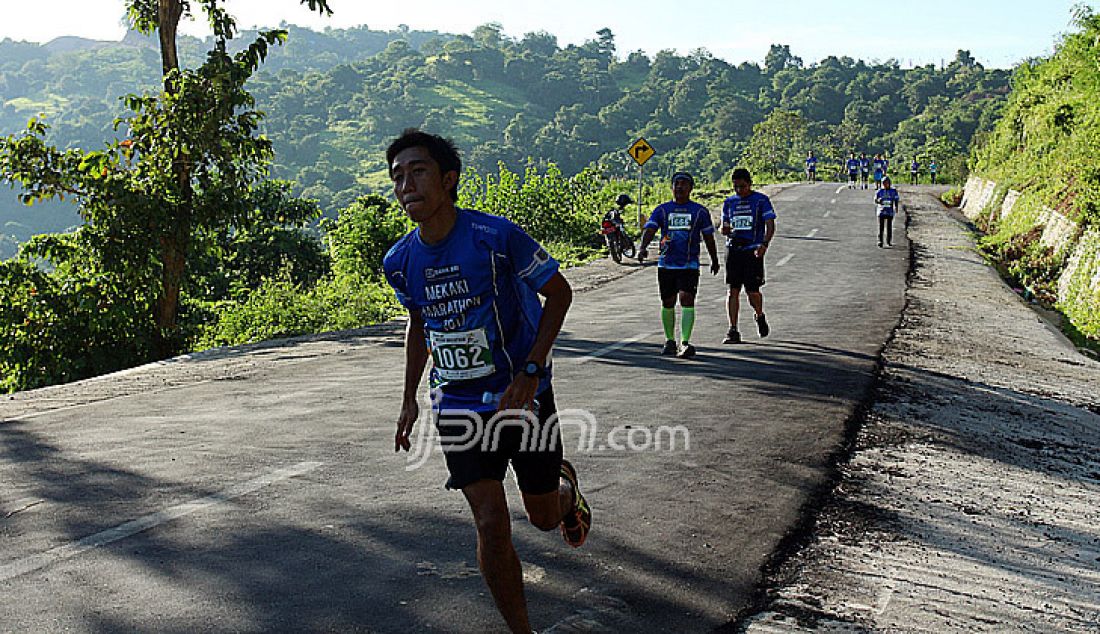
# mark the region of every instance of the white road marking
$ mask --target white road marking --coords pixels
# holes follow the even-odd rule
[[[655,332],[648,332],[626,339],[620,341],[598,349],[595,351],[576,360],[576,364],[582,364],[610,353],[656,334]]]
[[[836,200],[835,198],[830,200],[830,204],[835,204],[837,202],[837,198]]]
[[[820,229],[814,229],[805,237],[810,238],[812,238],[816,236],[819,230]]]
[[[823,216],[824,218],[828,218],[829,217],[831,213],[831,209],[830,209],[826,211]]]
[[[842,186],[838,187],[834,193],[837,194],[838,194],[846,188],[847,188],[847,185],[840,185]]]
[[[39,570],[57,562],[75,557],[93,549],[113,543],[168,522],[251,493],[280,481],[304,474],[321,466],[322,462],[302,462],[295,465],[274,471],[268,474],[234,486],[215,494],[152,513],[70,543],[20,559],[0,567],[0,583],[25,574]]]
[[[776,266],[782,266],[789,262],[794,256],[793,254],[789,254],[783,258],[778,262],[777,262]]]

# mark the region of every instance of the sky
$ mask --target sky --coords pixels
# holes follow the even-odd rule
[[[620,56],[639,49],[651,55],[662,49],[673,49],[682,54],[701,48],[731,63],[762,62],[771,44],[785,44],[808,65],[833,54],[871,61],[898,60],[903,67],[952,61],[958,49],[966,49],[986,67],[1009,68],[1027,58],[1050,55],[1060,34],[1070,31],[1073,7],[1084,3],[1074,0],[1045,0],[1025,3],[1021,0],[927,0],[920,2],[888,2],[874,10],[875,2],[827,3],[786,0],[680,0],[666,3],[653,0],[555,0],[551,2],[518,2],[514,0],[415,0],[409,3],[362,0],[328,0],[335,13],[328,18],[313,14],[296,0],[227,0],[226,5],[241,27],[278,26],[281,21],[317,29],[365,25],[374,30],[392,30],[403,24],[413,29],[469,34],[477,25],[497,21],[510,38],[541,30],[557,36],[559,45],[581,44],[605,26],[613,32]],[[0,0],[0,37],[41,43],[66,34],[104,40],[120,40],[124,33],[124,0]],[[203,22],[184,24],[183,31],[194,36],[208,34]]]

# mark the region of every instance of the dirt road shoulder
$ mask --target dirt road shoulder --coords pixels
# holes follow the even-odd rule
[[[961,218],[941,206],[933,196],[905,191],[913,261],[905,313],[884,353],[883,370],[868,417],[856,436],[854,451],[803,549],[772,571],[764,611],[744,618],[737,629],[750,632],[817,630],[842,631],[1093,631],[1100,619],[1100,419],[1100,364],[1078,353],[1066,339],[1039,318],[983,263]]]

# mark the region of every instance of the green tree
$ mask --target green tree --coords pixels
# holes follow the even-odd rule
[[[807,121],[797,112],[777,109],[773,111],[760,123],[755,126],[744,157],[745,164],[756,173],[768,173],[775,179],[795,169],[794,165],[800,161],[808,144],[807,131]]]
[[[127,130],[124,139],[110,141],[104,150],[58,149],[46,143],[47,125],[33,118],[24,133],[0,139],[0,179],[21,186],[25,203],[48,198],[75,199],[86,224],[73,239],[41,242],[25,252],[25,261],[45,260],[53,266],[58,295],[87,293],[91,287],[113,289],[103,306],[127,305],[127,314],[148,309],[154,328],[120,327],[117,336],[140,337],[151,330],[152,355],[163,358],[183,345],[177,321],[189,247],[196,234],[215,233],[231,225],[243,226],[247,221],[250,189],[262,178],[271,155],[271,142],[256,134],[260,115],[244,85],[265,58],[270,45],[284,41],[285,31],[265,31],[240,52],[230,55],[227,42],[235,33],[235,24],[215,0],[201,0],[201,6],[215,30],[214,46],[199,69],[180,69],[175,30],[192,5],[178,0],[132,0],[127,4],[132,24],[141,30],[159,32],[164,88],[159,94],[130,95],[124,99],[131,113],[114,124]],[[150,349],[133,345],[133,356],[115,355],[133,362],[142,360]],[[318,11],[328,11],[326,0],[302,0]],[[17,361],[5,368],[23,372],[34,366]],[[85,311],[74,311],[99,326],[106,322]],[[90,278],[97,283],[72,285],[63,281]],[[20,269],[15,265],[5,273],[19,279]],[[85,347],[79,357],[95,354],[95,348]],[[26,287],[12,280],[9,290]]]
[[[138,135],[138,149],[170,163],[173,182],[161,181],[160,201],[171,203],[160,215],[157,232],[160,246],[161,285],[155,315],[159,329],[170,332],[175,329],[180,290],[184,275],[189,242],[194,225],[217,222],[217,211],[196,205],[195,187],[211,186],[216,179],[222,187],[244,189],[257,173],[257,163],[269,157],[270,144],[252,136],[259,116],[256,112],[238,113],[239,108],[253,106],[252,98],[243,90],[244,83],[266,56],[268,44],[285,41],[286,31],[266,31],[247,49],[247,53],[231,62],[225,45],[237,32],[236,21],[214,0],[198,0],[214,32],[215,48],[200,72],[181,72],[177,47],[177,31],[181,18],[191,16],[191,3],[186,0],[127,0],[127,10],[132,26],[144,33],[158,33],[165,91],[161,97],[129,102],[139,114],[131,122],[131,130]],[[313,11],[332,13],[326,0],[299,0]],[[188,109],[212,106],[219,119],[200,121],[203,112]],[[178,143],[163,144],[156,137],[165,138],[166,128],[179,132]],[[223,179],[222,169],[236,179]],[[227,137],[211,135],[219,131]]]

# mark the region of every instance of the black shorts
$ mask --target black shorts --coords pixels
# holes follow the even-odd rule
[[[560,470],[563,452],[552,387],[535,396],[539,406],[536,426],[531,421],[520,419],[504,419],[493,421],[493,413],[487,413],[477,417],[472,413],[443,411],[435,421],[449,473],[445,488],[457,490],[484,479],[503,482],[509,463],[514,471],[519,489],[524,493],[536,495],[557,491],[560,485]]]
[[[763,257],[756,257],[755,249],[743,250],[728,249],[726,263],[726,283],[731,286],[744,287],[747,292],[758,292],[765,282]]]
[[[849,171],[849,180],[853,181],[857,180],[857,172],[853,171]]]
[[[662,299],[676,296],[680,292],[687,292],[694,296],[697,292],[700,275],[699,269],[678,269],[658,268],[658,280],[659,292]]]

